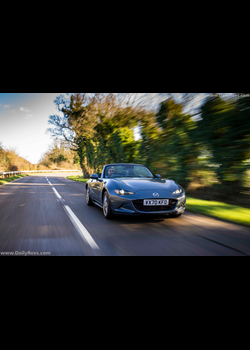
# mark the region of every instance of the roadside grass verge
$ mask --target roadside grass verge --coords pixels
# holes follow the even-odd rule
[[[30,175],[24,174],[22,175],[16,175],[12,177],[6,178],[2,179],[4,178],[0,178],[0,186],[13,181],[24,177],[28,176]]]
[[[228,204],[222,202],[202,200],[194,198],[188,197],[187,198],[186,210],[195,213],[213,217],[219,219],[220,219],[237,224],[245,225],[250,227],[250,209]]]
[[[71,180],[85,183],[90,179],[85,179],[81,176],[68,176],[67,178]]]

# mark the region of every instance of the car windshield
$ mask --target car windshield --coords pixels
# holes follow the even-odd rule
[[[145,166],[133,165],[112,165],[106,167],[104,177],[107,178],[131,177],[134,178],[153,178],[155,177],[148,168],[144,167]]]

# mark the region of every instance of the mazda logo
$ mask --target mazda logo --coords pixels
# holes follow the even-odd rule
[[[159,197],[159,193],[153,193],[154,198],[155,197]]]

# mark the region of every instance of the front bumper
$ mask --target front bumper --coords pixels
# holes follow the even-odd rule
[[[170,199],[170,206],[150,207],[143,207],[143,199],[156,199],[151,197],[152,195],[152,191],[150,191],[151,196],[149,196],[149,193],[142,193],[139,196],[138,191],[135,195],[125,196],[111,196],[111,207],[114,214],[131,215],[156,215],[179,214],[184,213],[185,209],[186,202],[186,198],[185,194],[178,196],[170,195],[166,193],[160,193],[159,199]]]
[[[117,214],[126,215],[136,216],[143,215],[160,215],[177,214],[181,214],[185,212],[185,207],[183,207],[178,209],[170,211],[155,211],[147,212],[134,210],[130,210],[125,208],[119,208],[114,210],[113,213],[119,215]]]

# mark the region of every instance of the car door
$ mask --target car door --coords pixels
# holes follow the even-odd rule
[[[96,193],[95,189],[97,181],[98,180],[92,179],[91,180],[91,181],[89,185],[90,189],[90,192],[92,199],[96,200]]]
[[[100,203],[102,203],[102,199],[101,196],[104,183],[103,178],[99,178],[98,180],[93,180],[95,181],[92,185],[93,192],[94,194],[94,198]],[[101,175],[100,173],[99,175]]]

